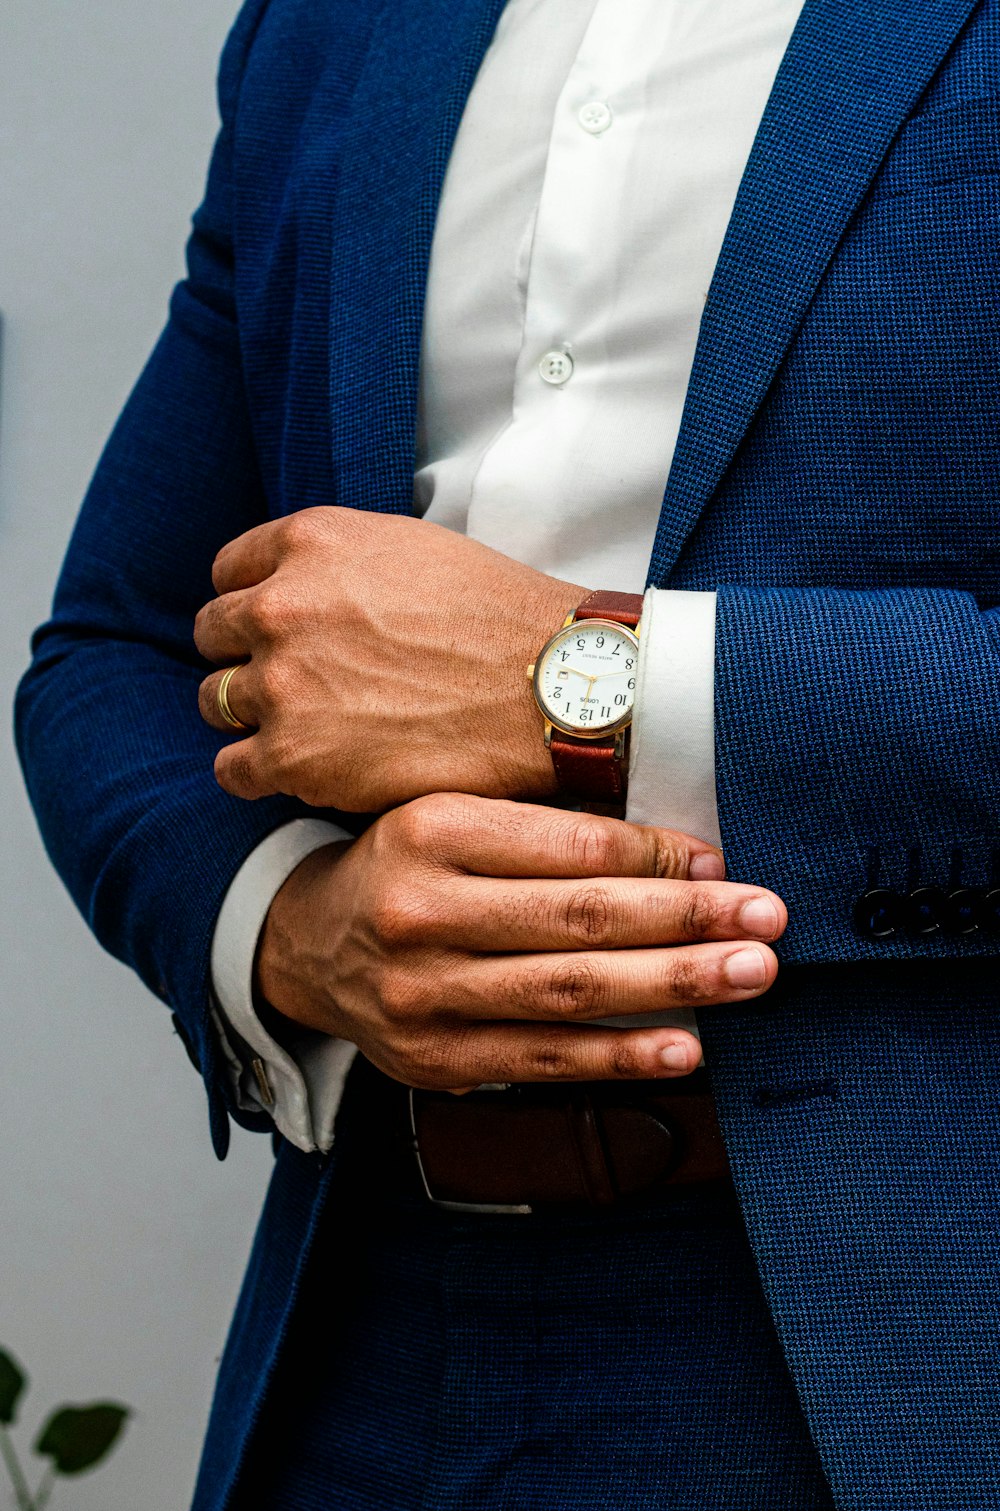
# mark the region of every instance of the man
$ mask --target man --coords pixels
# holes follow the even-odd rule
[[[391,7],[249,0],[222,59],[222,130],[170,323],[102,459],[19,701],[19,746],[49,849],[100,938],[169,1003],[207,1084],[215,1150],[225,1155],[229,1120],[281,1134],[274,1177],[223,1364],[195,1507],[252,1507],[991,1508],[998,1499],[998,955],[997,446],[1000,7],[991,0],[649,4],[642,0],[397,0]]]

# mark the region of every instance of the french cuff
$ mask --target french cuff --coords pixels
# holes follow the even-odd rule
[[[717,845],[721,844],[715,781],[714,697],[716,594],[712,592],[648,589],[643,602],[637,684],[632,726],[627,818],[633,822],[678,830]]]
[[[219,1011],[211,1014],[237,1104],[243,1111],[266,1112],[284,1137],[302,1151],[327,1150],[332,1146],[333,1126],[346,1072],[355,1053],[353,1044],[290,1024],[285,1048],[268,1033],[254,1009],[253,968],[260,933],[275,895],[297,866],[318,848],[354,837],[334,824],[318,819],[296,819],[272,832],[251,853],[229,886],[216,922],[211,949],[211,980]]]
[[[648,589],[644,596],[636,690],[630,746],[630,766],[626,817],[632,822],[677,830],[718,845],[720,840],[715,778],[714,702],[716,594],[712,592]],[[688,1010],[621,1020],[633,1025],[670,1024],[697,1034],[695,1014]]]

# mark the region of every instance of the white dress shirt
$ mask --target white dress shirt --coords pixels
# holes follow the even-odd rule
[[[445,178],[433,241],[423,327],[415,511],[555,576],[593,588],[641,592],[680,422],[704,302],[750,147],[803,0],[509,0],[468,99]],[[714,775],[714,594],[651,590],[644,601],[627,816],[719,841]],[[213,984],[226,1016],[258,1059],[255,1077],[233,1068],[245,1106],[267,1106],[281,1132],[301,1149],[330,1148],[340,1089],[354,1046],[311,1031],[288,1029],[288,1053],[266,1032],[252,1008],[251,979],[257,936],[276,890],[307,853],[346,834],[333,825],[306,818],[275,832],[250,856],[232,884],[217,921],[212,954]],[[692,1015],[664,1018],[693,1028]],[[539,626],[539,645],[558,626]]]

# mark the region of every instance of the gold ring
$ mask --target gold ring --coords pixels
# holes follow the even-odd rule
[[[242,731],[248,731],[250,727],[237,718],[232,711],[229,703],[228,694],[230,682],[237,671],[241,669],[242,663],[229,667],[223,675],[217,690],[217,705],[219,713],[225,722],[233,728]]]

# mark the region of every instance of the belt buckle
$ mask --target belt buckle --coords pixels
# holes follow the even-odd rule
[[[532,1205],[524,1204],[513,1205],[465,1202],[443,1199],[435,1195],[430,1185],[420,1149],[415,1110],[415,1089],[410,1088],[408,1095],[409,1114],[413,1148],[422,1185],[430,1204],[441,1210],[480,1215],[514,1215],[523,1216],[532,1215]],[[505,1093],[510,1090],[510,1083],[484,1083],[474,1089],[479,1092]]]

